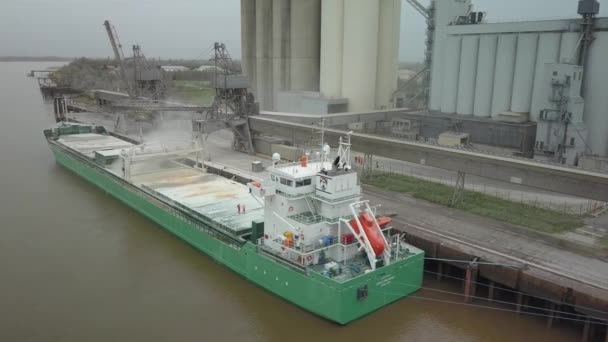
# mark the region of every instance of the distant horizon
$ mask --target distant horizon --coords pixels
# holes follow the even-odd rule
[[[96,59],[115,59],[110,56],[101,57],[91,56],[84,56],[70,57],[62,56],[46,55],[42,54],[40,55],[25,55],[21,56],[17,55],[0,55],[0,62],[19,61],[72,61],[79,58]],[[203,62],[204,60],[199,59],[185,58],[162,58],[161,56],[160,60],[190,61],[199,61]],[[424,63],[423,60],[416,61],[400,60],[399,63],[411,63],[415,64],[420,63]],[[240,62],[240,58],[233,58],[233,60]],[[158,60],[158,58],[151,57],[154,60]]]
[[[66,61],[70,61],[75,59],[78,58],[61,56],[47,55],[22,55],[24,56],[16,55],[0,55],[0,61],[8,61],[13,60],[17,61],[22,60],[31,60],[35,59],[39,60],[48,59],[52,59],[49,61],[59,60]]]

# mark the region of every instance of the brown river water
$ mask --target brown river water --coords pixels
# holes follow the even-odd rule
[[[0,341],[360,341],[575,341],[580,339],[580,332],[563,326],[547,329],[545,318],[519,315],[513,313],[412,298],[403,299],[347,326],[338,326],[302,310],[253,285],[172,236],[158,226],[55,163],[42,135],[42,130],[53,122],[52,115],[40,96],[35,79],[25,77],[28,71],[59,63],[0,63],[0,295]],[[440,283],[428,278],[424,286],[459,292],[462,286],[456,281]],[[461,298],[427,291],[415,294],[460,302]]]

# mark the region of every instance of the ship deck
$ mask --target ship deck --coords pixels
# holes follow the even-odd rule
[[[117,138],[113,136],[91,133],[80,133],[82,134],[63,135],[56,141],[90,158],[94,157],[95,151],[99,151],[123,149],[131,148],[136,145]]]
[[[157,197],[170,202],[176,206],[187,211],[193,216],[202,216],[212,220],[222,228],[235,235],[243,235],[251,230],[252,221],[263,221],[263,204],[251,196],[246,186],[218,175],[207,173],[201,169],[193,168],[173,160],[155,160],[140,162],[131,168],[131,177],[129,181],[136,186],[152,193]],[[91,133],[64,135],[57,142],[93,160],[96,151],[113,151],[130,148],[136,145],[112,136]],[[104,166],[108,172],[122,178],[120,161]],[[241,214],[238,210],[237,206],[241,206]]]
[[[147,173],[133,177],[133,182],[137,185],[150,189],[164,197],[180,204],[193,212],[204,216],[216,222],[236,235],[243,235],[251,230],[252,220],[263,221],[263,205],[250,195],[247,188],[241,184],[217,175],[206,173],[201,170],[185,167]],[[241,208],[241,214],[237,208],[239,204]]]
[[[358,255],[353,258],[341,261],[330,259],[327,261],[333,261],[340,266],[340,270],[339,274],[330,276],[335,280],[339,282],[344,282],[371,271],[371,268],[367,259],[367,258],[362,255]],[[422,250],[404,242],[401,242],[401,249],[398,251],[392,251],[393,261],[399,262],[422,253]],[[324,264],[311,265],[311,270],[325,276],[329,276]]]

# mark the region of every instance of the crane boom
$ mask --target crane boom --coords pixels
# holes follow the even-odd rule
[[[105,20],[104,23],[112,48],[120,70],[120,74],[126,88],[128,94],[132,97],[133,95],[133,91],[130,83],[127,76],[125,67],[124,63],[124,59],[121,47],[119,43],[117,35],[113,29],[113,27],[108,20]]]
[[[425,19],[429,20],[431,17],[429,10],[426,7],[421,4],[416,0],[406,0],[409,4],[413,6]]]
[[[434,22],[435,0],[431,0],[429,7],[426,7],[417,0],[406,0],[414,9],[426,19],[427,24],[425,58],[425,68],[422,70],[415,76],[402,86],[403,89],[411,82],[412,82],[423,76],[422,90],[412,99],[410,99],[410,103],[416,98],[421,95],[423,96],[425,102],[428,106],[429,91],[430,85],[430,74],[432,63],[433,45],[435,26]]]

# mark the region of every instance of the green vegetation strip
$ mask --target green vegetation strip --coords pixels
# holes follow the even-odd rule
[[[174,81],[172,86],[169,90],[169,97],[177,100],[196,105],[206,106],[211,104],[215,95],[215,90],[209,86],[209,82],[203,81],[194,81],[180,80],[178,81]]]
[[[495,197],[471,191],[465,191],[463,201],[456,205],[455,208],[483,216],[529,228],[546,233],[558,233],[574,229],[582,226],[584,221],[578,216],[553,210],[540,208]],[[375,173],[362,177],[362,183],[385,190],[410,194],[414,197],[443,205],[449,205],[454,189],[450,186],[422,180],[413,177],[387,173]]]

